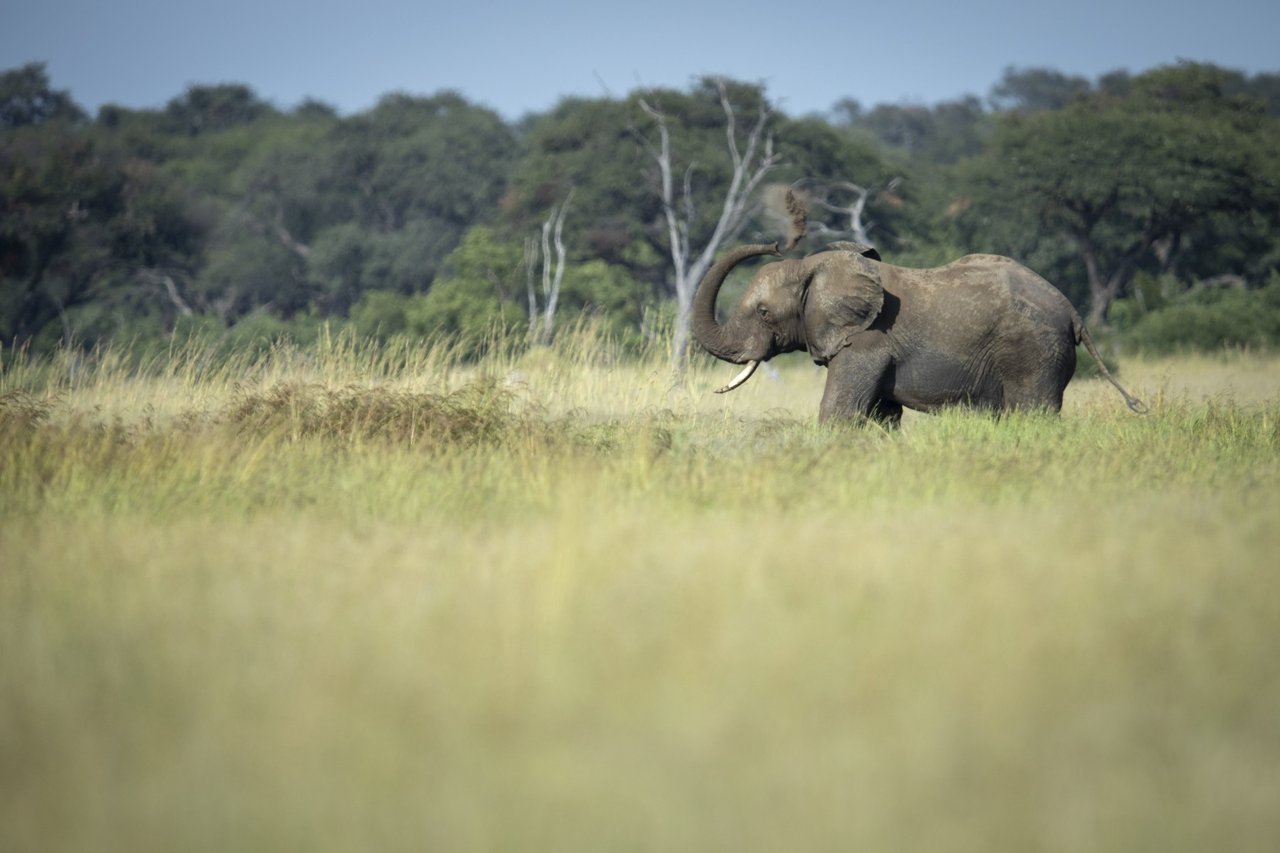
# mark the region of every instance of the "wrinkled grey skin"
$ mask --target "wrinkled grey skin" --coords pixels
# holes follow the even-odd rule
[[[936,269],[910,269],[883,263],[871,248],[842,242],[808,257],[771,262],[759,270],[723,325],[715,317],[715,300],[728,272],[748,257],[780,253],[776,245],[747,245],[728,252],[705,274],[693,301],[694,338],[713,356],[739,365],[765,361],[781,353],[805,349],[816,363],[829,368],[819,419],[875,419],[893,425],[899,421],[904,408],[928,412],[953,404],[991,410],[1036,409],[1060,412],[1064,390],[1076,369],[1076,345],[1082,342],[1134,411],[1145,409],[1107,373],[1078,313],[1058,290],[1031,270],[1008,258],[973,254]],[[733,389],[750,375],[747,370],[724,391]]]

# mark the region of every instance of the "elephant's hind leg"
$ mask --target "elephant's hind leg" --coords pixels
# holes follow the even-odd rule
[[[1064,392],[1071,373],[1064,374],[1061,368],[1055,367],[1012,381],[1006,381],[1004,388],[1004,409],[1011,410],[1061,412]]]
[[[1034,354],[1027,358],[1021,358],[1008,365],[1004,371],[1004,408],[1008,410],[1036,410],[1057,413],[1061,410],[1065,388],[1074,374],[1076,363],[1076,352],[1073,338],[1056,334],[1052,336],[1040,336],[1026,351]]]
[[[1062,405],[1062,392],[1036,391],[1025,393],[1014,392],[1010,393],[1007,389],[1004,406],[1004,410],[1017,411],[1037,411],[1053,413],[1060,413]]]

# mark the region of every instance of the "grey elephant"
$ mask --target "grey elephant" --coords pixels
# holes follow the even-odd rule
[[[726,276],[738,264],[757,255],[782,255],[777,243],[739,246],[718,259],[701,280],[692,305],[692,332],[702,347],[719,359],[746,366],[720,393],[739,387],[761,363],[781,353],[803,350],[828,370],[819,419],[873,419],[896,426],[904,408],[927,412],[955,404],[991,410],[1036,409],[1058,412],[1076,365],[1076,345],[1081,342],[1133,411],[1146,411],[1107,371],[1079,314],[1058,290],[1034,272],[1011,259],[992,255],[970,255],[935,269],[910,269],[883,263],[874,249],[855,243],[837,243],[806,257],[769,263],[756,273],[740,300],[723,324],[716,319],[715,303]]]

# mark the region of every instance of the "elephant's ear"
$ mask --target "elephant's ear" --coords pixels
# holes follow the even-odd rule
[[[809,281],[804,314],[804,321],[810,355],[817,364],[825,364],[841,349],[848,345],[856,334],[867,329],[880,314],[884,299],[879,263],[857,254],[839,251],[812,256],[813,270]]]

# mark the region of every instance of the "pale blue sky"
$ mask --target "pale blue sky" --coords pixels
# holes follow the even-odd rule
[[[348,113],[365,109],[390,90],[426,94],[450,87],[510,118],[548,109],[563,95],[620,95],[642,86],[684,86],[703,73],[765,83],[775,103],[792,115],[826,111],[837,101],[933,103],[967,94],[985,96],[1007,66],[1048,67],[1089,78],[1121,67],[1135,72],[1182,59],[1208,61],[1247,72],[1280,71],[1280,4],[1272,0],[1109,0],[945,0],[883,0],[875,4],[845,3],[841,12],[826,4],[662,0],[612,3],[604,0],[406,2],[393,0],[0,0],[0,70],[45,60],[52,82],[92,112],[108,101],[134,107],[159,107],[193,83],[243,82],[283,109],[314,96]]]

